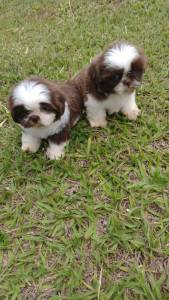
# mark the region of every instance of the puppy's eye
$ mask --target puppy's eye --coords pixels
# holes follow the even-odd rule
[[[120,78],[121,77],[120,74],[114,74],[113,76],[113,80],[118,81]]]
[[[51,104],[43,102],[41,102],[40,105],[40,109],[45,112],[51,113],[55,113],[55,109]]]
[[[13,108],[12,114],[13,120],[17,123],[19,123],[30,114],[31,111],[26,109],[23,105],[17,105],[17,106]]]

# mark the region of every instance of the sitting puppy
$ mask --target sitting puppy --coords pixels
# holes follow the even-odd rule
[[[111,114],[121,112],[131,120],[135,120],[140,113],[140,111],[135,101],[136,88],[140,85],[146,65],[146,60],[143,51],[127,43],[113,43],[112,45],[102,53],[95,58],[88,67],[80,72],[74,79],[82,85],[85,108],[86,106],[87,117],[92,127],[105,127],[107,123],[106,118],[106,113]]]
[[[9,107],[13,120],[21,126],[22,130],[22,150],[25,151],[35,152],[39,149],[42,139],[47,139],[49,143],[46,154],[51,159],[59,159],[64,153],[64,148],[69,139],[71,127],[76,124],[83,110],[83,102],[79,93],[78,87],[76,85],[73,81],[69,81],[62,84],[53,82],[37,77],[31,77],[22,81],[14,87],[9,99]]]

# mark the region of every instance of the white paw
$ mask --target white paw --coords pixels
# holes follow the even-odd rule
[[[64,150],[62,151],[56,151],[58,152],[52,151],[49,147],[46,152],[47,157],[51,160],[59,160],[60,158],[64,156]]]
[[[128,118],[130,120],[136,120],[139,115],[141,114],[141,110],[138,108],[136,108],[128,112],[124,113]]]
[[[107,126],[107,120],[105,119],[100,119],[96,120],[89,120],[89,122],[92,128],[93,127],[102,127],[103,128]]]
[[[40,143],[38,144],[22,144],[22,151],[25,152],[29,152],[33,153],[37,152],[38,148],[39,150]]]
[[[59,145],[51,143],[47,149],[46,154],[49,159],[54,160],[58,160],[62,157],[63,157],[65,153],[64,151],[64,147],[65,143],[63,143]]]
[[[41,139],[37,138],[34,137],[30,135],[25,133],[24,131],[22,134],[22,151],[26,151],[34,153],[39,149],[41,143]]]

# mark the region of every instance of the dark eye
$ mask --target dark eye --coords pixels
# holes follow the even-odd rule
[[[54,107],[50,104],[49,103],[41,102],[40,105],[40,109],[45,112],[51,113],[55,113],[56,111]]]
[[[113,76],[113,80],[117,81],[120,80],[121,76],[120,74],[114,74]]]
[[[112,80],[117,83],[120,81],[123,75],[123,70],[119,70],[115,71],[112,75]]]
[[[23,119],[29,115],[31,111],[26,109],[23,105],[19,105],[15,107],[14,106],[12,113],[13,120],[17,123],[20,123]]]

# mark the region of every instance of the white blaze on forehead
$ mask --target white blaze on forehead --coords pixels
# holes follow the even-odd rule
[[[126,44],[117,44],[106,52],[104,61],[107,66],[110,67],[124,68],[127,72],[130,68],[130,66],[133,60],[137,58],[139,55],[137,50],[134,46]]]
[[[37,108],[40,102],[47,102],[50,100],[50,96],[48,88],[43,84],[36,81],[30,80],[24,80],[14,88],[13,92],[13,96],[15,103],[15,105],[23,105],[29,109],[33,110]]]

